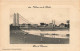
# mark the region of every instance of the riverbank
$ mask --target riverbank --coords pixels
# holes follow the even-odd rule
[[[29,34],[24,34],[24,31],[18,30],[11,30],[10,33],[10,43],[13,44],[69,44],[69,38],[52,38],[44,37],[42,38],[43,37],[35,35]],[[41,42],[41,37],[42,39],[42,40]]]

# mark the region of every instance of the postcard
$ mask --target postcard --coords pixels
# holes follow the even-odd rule
[[[1,31],[0,36],[0,51],[46,51],[44,50],[49,51],[78,51],[80,50],[79,48],[80,42],[79,38],[80,40],[79,33],[80,27],[78,26],[80,26],[79,22],[80,22],[79,18],[80,14],[79,16],[80,10],[79,12],[80,7],[79,2],[78,0],[73,1],[73,0],[45,0],[47,1],[43,0],[4,0],[0,2],[0,14],[1,12],[0,19],[1,21],[0,22],[1,26],[0,33]]]

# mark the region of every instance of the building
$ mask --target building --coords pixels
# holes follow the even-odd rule
[[[63,23],[62,23],[58,26],[61,28],[65,28],[65,24]]]
[[[53,28],[53,23],[49,23],[48,26],[45,27],[49,28]]]
[[[37,28],[38,26],[38,24],[33,24],[31,25],[33,28]]]

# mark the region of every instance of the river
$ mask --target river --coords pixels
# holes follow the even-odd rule
[[[24,32],[28,32],[30,34],[41,36],[42,33],[45,37],[50,37],[51,38],[55,36],[57,38],[67,38],[66,35],[67,34],[69,34],[69,31],[68,30],[64,31],[46,31],[34,30],[23,30]],[[51,35],[53,34],[59,34],[57,35]],[[47,34],[49,35],[44,35]]]

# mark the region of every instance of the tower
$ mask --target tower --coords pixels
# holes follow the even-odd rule
[[[52,28],[53,26],[53,19],[52,21]]]
[[[55,27],[55,19],[54,21],[52,20],[53,27]]]
[[[19,26],[19,13],[15,14],[17,13],[14,13],[13,24],[13,26]]]
[[[54,28],[55,26],[55,19],[54,21]]]
[[[17,20],[16,26],[19,26],[19,13],[17,13],[17,16],[16,19],[17,17],[16,22]]]
[[[16,26],[16,14],[14,12],[13,22],[13,26]]]

